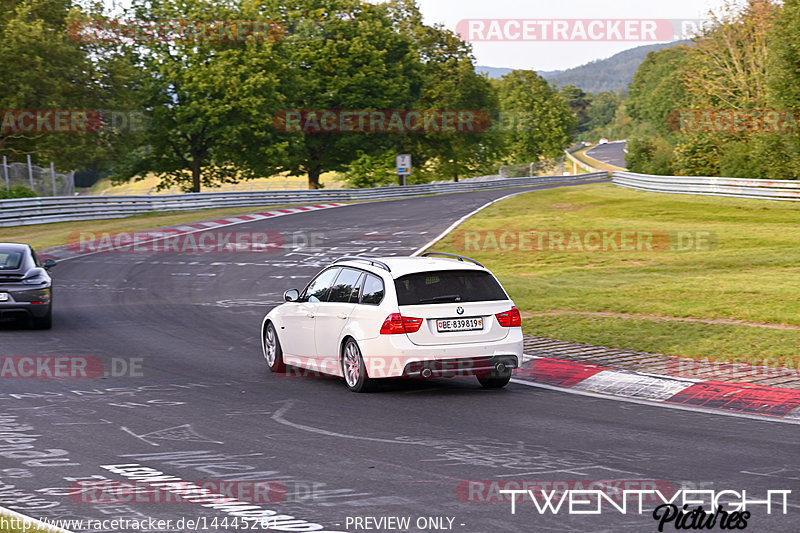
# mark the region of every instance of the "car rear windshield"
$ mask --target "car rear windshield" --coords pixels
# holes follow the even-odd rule
[[[490,301],[503,300],[507,299],[507,295],[497,281],[488,272],[471,270],[454,270],[452,271],[436,271],[411,274],[397,278],[395,282],[399,305],[413,305],[435,303]]]
[[[12,251],[0,249],[0,270],[14,270],[19,269],[22,261],[23,253],[16,251]]]

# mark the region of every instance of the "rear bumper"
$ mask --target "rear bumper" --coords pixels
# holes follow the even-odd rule
[[[52,289],[49,287],[23,287],[16,285],[8,285],[4,284],[0,286],[0,292],[4,293],[8,295],[8,301],[0,301],[0,320],[10,319],[22,317],[44,318],[49,312],[52,304]],[[31,303],[33,302],[43,302],[41,303]]]
[[[515,355],[499,355],[490,357],[471,357],[441,360],[412,362],[407,364],[404,370],[404,375],[411,377],[452,377],[477,375],[482,376],[494,371],[501,372],[505,371],[509,372],[514,369],[519,367],[519,358]]]
[[[32,304],[24,302],[16,302],[10,303],[0,302],[0,320],[9,320],[27,317],[39,318],[43,318],[50,312],[51,303],[43,304]]]
[[[432,346],[419,346],[411,343],[405,335],[384,335],[371,339],[358,341],[369,378],[384,378],[408,376],[421,376],[425,368],[429,369],[432,377],[441,377],[465,375],[481,375],[497,367],[498,362],[510,368],[517,368],[521,362],[523,350],[523,340],[521,328],[512,328],[504,339],[494,342],[455,344]]]

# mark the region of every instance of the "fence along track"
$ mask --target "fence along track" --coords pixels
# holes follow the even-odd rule
[[[800,181],[785,180],[739,179],[735,178],[715,177],[663,176],[638,174],[629,172],[615,171],[612,177],[612,182],[618,186],[643,191],[665,193],[723,196],[756,199],[800,201]]]
[[[454,183],[427,184],[359,189],[235,192],[217,193],[192,193],[172,195],[48,197],[0,200],[0,227],[124,217],[158,211],[183,211],[215,208],[346,202],[393,199],[425,195],[532,186],[552,183],[593,181],[608,178],[607,171],[575,176],[552,176],[502,179],[498,176],[481,177]]]

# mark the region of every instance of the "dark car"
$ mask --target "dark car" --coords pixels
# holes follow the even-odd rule
[[[32,248],[28,244],[8,243],[0,243],[0,320],[28,317],[32,318],[34,329],[50,329],[52,325],[52,280],[48,271],[56,264],[54,260],[48,259],[41,263]]]

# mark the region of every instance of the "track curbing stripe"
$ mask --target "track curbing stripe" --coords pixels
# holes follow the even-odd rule
[[[515,382],[569,391],[653,402],[672,407],[681,406],[722,413],[734,413],[756,418],[781,419],[788,421],[800,420],[800,391],[789,389],[734,382],[704,381],[622,370],[591,364],[587,364],[555,358],[525,355],[521,367],[514,372]]]

